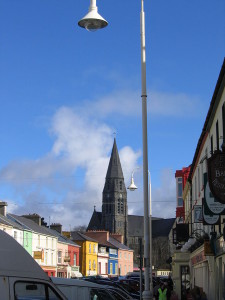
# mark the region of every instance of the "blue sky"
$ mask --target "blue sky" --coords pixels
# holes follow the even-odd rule
[[[142,164],[141,80],[140,37],[140,0],[97,0],[98,11],[109,23],[108,27],[93,33],[78,27],[77,23],[87,12],[90,4],[89,0],[0,0],[0,145],[0,199],[8,202],[8,211],[20,214],[37,212],[49,222],[61,222],[65,230],[74,226],[88,224],[94,205],[101,211],[102,192],[115,132],[126,184],[129,184],[131,171]],[[225,2],[221,0],[191,1],[178,0],[164,1],[145,0],[148,109],[148,131],[149,163],[152,179],[152,196],[153,216],[162,217],[175,217],[175,171],[191,163],[209,106],[223,60],[225,51]],[[135,171],[135,179],[139,189],[134,193],[128,192],[129,213],[143,215],[142,194],[142,170]]]

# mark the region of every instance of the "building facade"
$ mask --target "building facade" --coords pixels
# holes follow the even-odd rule
[[[183,188],[183,196],[185,212],[184,224],[177,223],[175,231],[175,237],[177,248],[174,254],[172,262],[173,270],[173,276],[176,282],[176,287],[181,299],[186,299],[185,295],[188,290],[194,291],[196,287],[200,288],[201,292],[206,294],[207,299],[215,299],[220,300],[224,299],[225,281],[225,241],[224,243],[225,235],[224,223],[225,215],[225,204],[221,196],[215,196],[215,192],[210,188],[214,185],[219,189],[224,189],[225,173],[225,165],[223,161],[223,156],[225,147],[225,60],[224,60],[204,124],[195,152],[186,184]],[[186,230],[188,227],[188,234],[178,236],[180,224]],[[215,173],[215,177],[212,182],[211,175],[212,169],[216,169]],[[216,159],[218,154],[220,158],[218,162]]]

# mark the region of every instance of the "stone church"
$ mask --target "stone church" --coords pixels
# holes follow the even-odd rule
[[[119,156],[116,141],[114,138],[113,146],[104,185],[102,197],[102,212],[97,212],[95,208],[86,231],[101,230],[106,230],[112,233],[118,233],[123,235],[125,245],[134,250],[134,262],[138,267],[140,258],[140,240],[143,248],[144,238],[144,220],[143,216],[128,215],[127,194],[127,190],[124,182],[124,178]],[[168,219],[156,218],[152,218],[153,256],[153,265],[158,268],[166,268],[170,267],[166,261],[170,256],[170,250],[169,235],[172,227],[175,221],[175,218]]]

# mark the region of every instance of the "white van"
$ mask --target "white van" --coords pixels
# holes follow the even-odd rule
[[[50,279],[36,262],[24,248],[8,234],[1,230],[0,231],[0,300],[26,300],[30,299],[35,300],[67,300],[66,296],[54,285]]]
[[[107,290],[106,286],[91,282],[83,280],[77,279],[71,279],[63,278],[51,277],[52,282],[65,294],[68,299],[69,300],[78,300],[76,299],[83,300],[114,300],[117,299],[113,296]]]

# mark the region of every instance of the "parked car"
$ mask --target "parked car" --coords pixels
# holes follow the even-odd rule
[[[85,300],[117,300],[117,298],[113,295],[114,294],[109,292],[106,286],[100,284],[85,280],[79,279],[73,279],[63,278],[51,277],[52,282],[65,294],[68,299],[69,300],[76,300],[80,299]]]
[[[67,300],[66,296],[58,289],[55,286],[47,275],[38,264],[26,250],[12,237],[8,234],[1,230],[0,231],[0,298],[6,300],[30,300],[28,299],[37,300],[47,299],[52,300]]]

